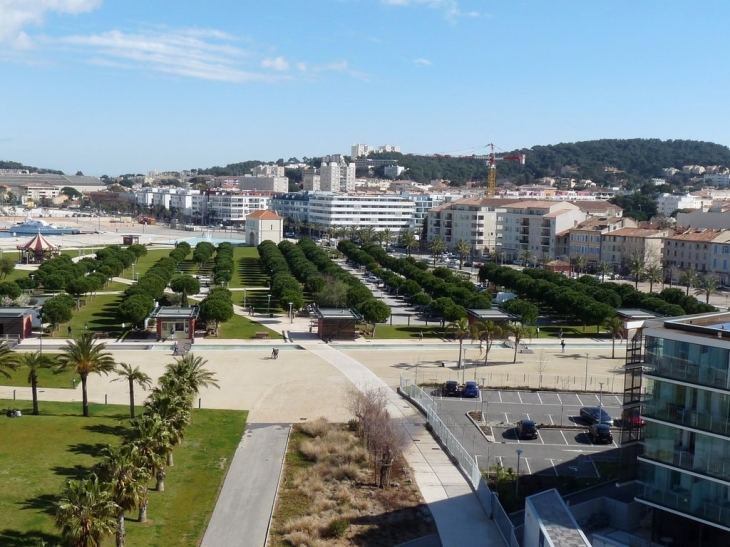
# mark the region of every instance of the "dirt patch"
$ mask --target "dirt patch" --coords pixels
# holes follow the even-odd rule
[[[269,547],[367,546],[372,547],[391,547],[410,540],[436,533],[436,527],[415,483],[407,463],[400,457],[391,468],[389,488],[378,488],[375,470],[361,438],[346,425],[326,423],[323,419],[312,423],[295,426],[290,438],[283,475],[269,538]]]

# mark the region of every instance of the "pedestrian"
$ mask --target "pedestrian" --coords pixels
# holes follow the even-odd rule
[[[274,348],[272,348],[272,352],[270,357],[271,359],[275,359],[276,355],[276,349]]]
[[[561,342],[561,353],[564,353],[565,351],[565,342],[563,339]]]
[[[175,356],[179,355],[178,342],[179,341],[175,341],[174,343],[173,350],[173,355]]]
[[[539,327],[536,327],[536,332],[538,339],[539,337],[540,331]]]
[[[423,331],[420,331],[419,336],[419,341],[422,341],[423,339]]]
[[[72,336],[72,328],[69,324],[68,329],[68,337],[71,338]]]
[[[562,340],[563,336],[563,329],[561,328],[558,334],[559,341],[560,340]]]
[[[278,361],[279,349],[274,349],[274,359]]]

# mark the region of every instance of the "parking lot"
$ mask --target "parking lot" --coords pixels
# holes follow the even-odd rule
[[[467,399],[435,397],[438,402],[439,414],[470,454],[476,455],[482,469],[498,464],[516,469],[518,456],[516,451],[520,449],[520,474],[550,474],[566,476],[597,477],[599,472],[594,462],[600,459],[610,460],[618,457],[618,447],[616,441],[619,437],[621,406],[620,398],[613,394],[541,392],[531,391],[507,391],[481,390],[479,399]],[[599,406],[599,398],[602,408],[617,420],[613,428],[614,443],[597,445],[591,442],[587,434],[588,424],[579,417],[580,408],[586,406]],[[494,442],[487,442],[476,426],[467,418],[466,413],[472,410],[483,411],[486,421],[491,425]],[[522,419],[534,420],[538,425],[538,439],[522,440],[517,438],[515,424]]]

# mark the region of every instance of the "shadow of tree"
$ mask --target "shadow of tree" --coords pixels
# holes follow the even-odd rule
[[[103,449],[108,445],[104,443],[79,443],[77,444],[71,445],[68,447],[68,451],[73,453],[78,454],[88,455],[94,457],[98,457],[102,449]]]
[[[111,426],[104,424],[96,424],[92,425],[84,426],[83,429],[93,432],[103,434],[115,436],[122,438],[127,438],[130,433],[130,429],[122,425]]]
[[[81,465],[77,465],[70,467],[57,466],[51,469],[55,474],[71,479],[75,480],[87,478],[91,472],[91,468],[86,466]]]
[[[19,504],[23,510],[41,511],[49,515],[55,515],[56,511],[56,504],[59,499],[58,496],[49,494],[43,494],[32,498],[29,498],[19,503]],[[0,542],[0,545],[5,545],[4,543]]]
[[[60,545],[58,536],[51,535],[37,530],[23,531],[8,529],[4,529],[0,531],[0,544],[4,547],[36,547],[42,542],[46,542],[50,546]]]
[[[362,516],[350,520],[351,524],[368,525],[367,530],[353,537],[351,542],[355,545],[364,547],[377,544],[384,544],[397,545],[409,540],[427,535],[430,531],[428,525],[418,516],[415,508],[392,510],[384,515]]]

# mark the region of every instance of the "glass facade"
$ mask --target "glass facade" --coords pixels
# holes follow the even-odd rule
[[[729,384],[730,349],[646,335],[643,384],[644,397],[643,416],[646,420],[639,469],[639,479],[644,485],[643,500],[730,529],[730,388]]]

